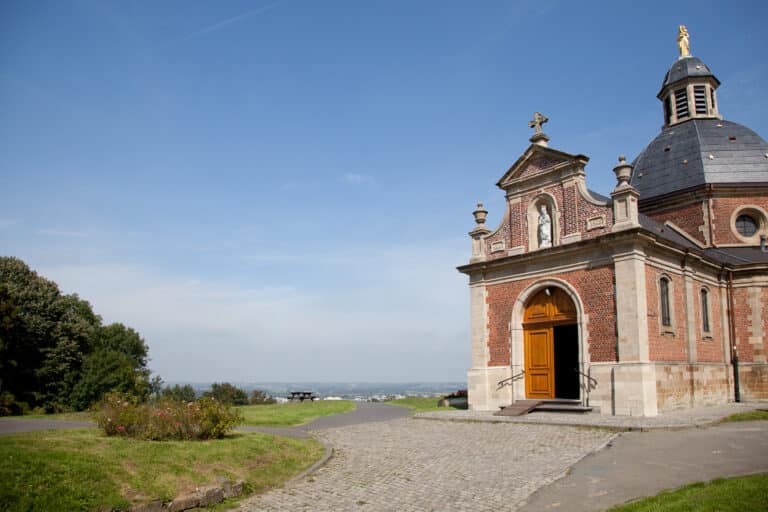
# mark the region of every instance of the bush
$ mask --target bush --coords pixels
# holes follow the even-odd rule
[[[244,390],[229,383],[213,383],[210,391],[206,392],[204,396],[211,397],[222,403],[233,405],[248,405],[248,396]]]
[[[27,412],[28,406],[26,403],[17,401],[11,392],[2,392],[0,395],[0,416],[21,415]]]
[[[97,415],[98,426],[109,436],[120,436],[146,440],[198,440],[220,438],[242,421],[239,412],[209,397],[204,397],[194,402],[185,403],[171,400],[162,400],[153,404],[138,404],[134,397],[113,393],[106,396]]]
[[[253,390],[249,398],[249,404],[254,405],[264,405],[277,403],[275,399],[264,392],[260,390]]]

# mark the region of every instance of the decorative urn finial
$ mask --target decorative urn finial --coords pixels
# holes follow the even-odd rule
[[[484,227],[485,222],[487,217],[488,211],[483,208],[482,202],[478,202],[477,207],[473,212],[475,220],[479,227]]]
[[[626,162],[626,158],[623,154],[618,157],[619,164],[615,166],[613,170],[616,176],[618,182],[616,189],[623,188],[629,186],[630,179],[632,170],[632,166]]]
[[[677,38],[677,42],[680,54],[679,59],[682,59],[691,56],[690,51],[690,45],[689,34],[685,25],[679,25],[679,32]]]

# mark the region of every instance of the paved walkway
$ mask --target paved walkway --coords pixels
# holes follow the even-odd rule
[[[574,512],[598,512],[637,497],[654,495],[663,490],[710,479],[759,472],[768,472],[768,422],[726,423],[707,428],[676,431],[630,432],[623,434],[613,441],[609,447],[584,459],[575,465],[567,476],[535,493],[519,512],[563,511]]]
[[[681,410],[669,412],[653,417],[611,416],[593,412],[586,414],[543,412],[534,412],[521,416],[495,416],[489,411],[451,410],[417,414],[416,418],[474,422],[515,423],[560,425],[613,428],[619,430],[632,430],[675,429],[706,426],[711,425],[732,414],[760,409],[768,409],[768,402],[749,402],[745,403],[732,403],[715,406]]]
[[[314,432],[315,436],[334,447],[334,454],[327,464],[311,475],[283,488],[250,498],[241,505],[240,511],[420,511],[489,511],[510,510],[538,488],[562,476],[568,468],[585,455],[603,447],[616,434],[602,430],[534,425],[422,421],[409,418],[356,425]]]
[[[345,511],[360,510],[383,511],[522,511],[559,510],[591,512],[672,487],[716,477],[768,471],[768,422],[714,424],[723,417],[736,412],[767,407],[753,403],[689,410],[653,418],[619,418],[597,415],[533,414],[520,421],[465,411],[427,413],[415,418],[357,425],[314,432],[315,437],[334,447],[334,455],[327,464],[314,473],[282,488],[251,498],[241,504],[240,511]],[[620,434],[595,426],[635,431]]]

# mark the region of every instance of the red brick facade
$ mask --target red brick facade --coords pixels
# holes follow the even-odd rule
[[[596,362],[607,362],[614,361],[616,357],[615,310],[613,291],[614,276],[612,267],[605,266],[588,270],[581,270],[547,276],[568,282],[576,291],[581,299],[585,313],[590,320],[586,325],[588,336],[587,342],[591,361]],[[488,332],[489,366],[502,366],[510,364],[510,333],[509,328],[514,305],[521,292],[540,279],[526,279],[512,282],[491,285],[487,287],[488,321]]]
[[[732,223],[733,214],[743,206],[748,205],[753,205],[761,208],[765,211],[768,211],[768,197],[743,196],[745,197],[739,197],[717,198],[713,199],[713,215],[712,226],[714,242],[715,245],[740,244],[745,243],[734,234],[734,227]]]

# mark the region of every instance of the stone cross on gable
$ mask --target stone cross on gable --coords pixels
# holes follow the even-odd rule
[[[548,121],[548,117],[544,116],[539,112],[534,112],[534,119],[529,122],[529,127],[536,129],[534,135],[543,133],[542,130],[542,125]]]

